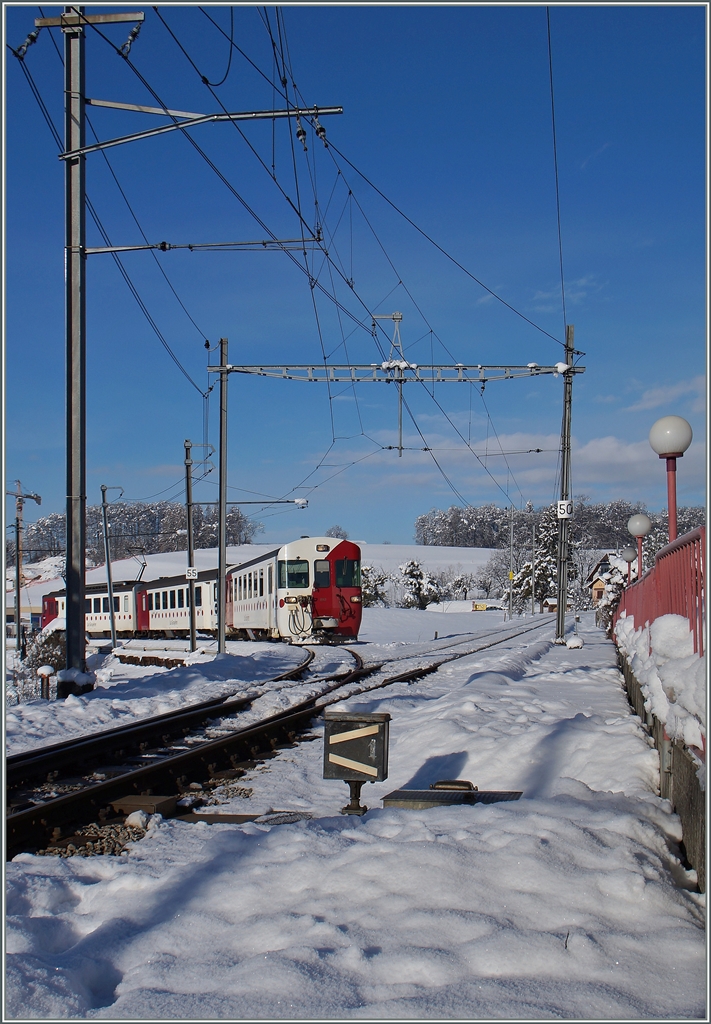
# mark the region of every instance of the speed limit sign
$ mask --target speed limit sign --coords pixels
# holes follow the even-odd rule
[[[573,516],[573,501],[557,501],[557,519],[567,519]]]

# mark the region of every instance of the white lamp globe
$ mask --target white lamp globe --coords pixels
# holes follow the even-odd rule
[[[633,561],[637,558],[637,551],[631,547],[626,547],[621,553],[622,558],[629,563]]]
[[[652,521],[645,513],[639,513],[630,518],[627,525],[628,531],[633,537],[644,537],[648,535],[652,528]]]
[[[690,424],[682,417],[671,415],[657,420],[653,425],[649,433],[649,442],[653,450],[661,457],[683,454],[691,444],[693,433]]]

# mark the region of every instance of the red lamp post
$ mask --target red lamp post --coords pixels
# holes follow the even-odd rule
[[[652,528],[652,521],[645,513],[640,513],[631,517],[628,521],[628,532],[637,540],[637,574],[638,580],[643,575],[643,538],[648,535]]]
[[[630,546],[622,550],[621,556],[628,564],[627,584],[630,585],[631,581],[631,565],[637,556],[635,549]],[[639,577],[639,569],[638,571],[638,579]]]
[[[681,458],[691,443],[693,434],[690,424],[681,417],[672,415],[661,418],[653,424],[649,434],[649,443],[660,458],[666,459],[667,478],[669,535],[670,543],[677,538],[677,502],[676,479],[676,459]]]

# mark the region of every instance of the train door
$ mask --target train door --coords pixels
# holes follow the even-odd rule
[[[136,616],[136,630],[140,632],[149,631],[150,627],[150,617],[148,603],[148,594],[147,590],[140,590],[135,593]]]
[[[43,606],[41,624],[42,629],[58,616],[58,603],[56,598],[48,595],[43,596]]]

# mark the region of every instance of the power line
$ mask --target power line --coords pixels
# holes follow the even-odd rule
[[[175,364],[181,372],[192,385],[204,398],[205,394],[199,387],[179,360],[153,319],[131,278],[117,254],[111,253],[112,257],[132,294],[149,324]],[[34,97],[48,126],[61,154],[63,150],[63,143],[39,90],[27,66],[21,58],[19,62]],[[111,242],[92,203],[87,194],[86,201],[87,208],[106,244],[110,246]]]
[[[205,78],[205,84],[211,87],[216,88],[224,84],[228,76],[230,71],[233,53],[234,21],[234,10],[233,6],[230,6],[230,43],[227,68],[223,78],[218,82],[210,82]]]

